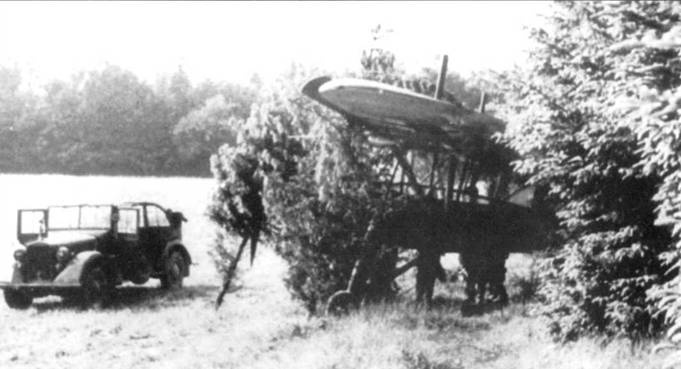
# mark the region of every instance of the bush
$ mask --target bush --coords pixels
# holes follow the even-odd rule
[[[311,313],[333,293],[346,287],[355,261],[359,254],[359,245],[381,193],[372,184],[378,179],[372,169],[373,164],[382,157],[365,152],[370,149],[362,135],[336,127],[343,123],[339,117],[300,94],[299,87],[310,78],[310,74],[294,69],[277,87],[262,96],[259,102],[253,106],[250,117],[237,131],[238,141],[236,146],[224,145],[212,159],[213,173],[219,184],[210,212],[213,220],[231,234],[244,235],[252,224],[253,203],[244,200],[248,194],[257,194],[261,199],[260,205],[267,209],[267,227],[271,232],[271,240],[275,249],[289,264],[289,271],[285,282],[292,294],[303,301]],[[229,257],[218,257],[218,262],[229,262]]]
[[[669,3],[655,2],[635,3],[560,2],[548,30],[534,30],[533,35],[539,45],[533,52],[530,70],[509,74],[504,81],[507,88],[508,118],[514,124],[506,137],[523,158],[516,165],[521,174],[532,176],[529,183],[550,185],[550,193],[557,205],[564,232],[564,240],[544,278],[541,292],[547,303],[543,311],[550,318],[552,332],[558,340],[568,340],[593,332],[634,337],[654,335],[661,324],[657,308],[647,300],[647,292],[667,279],[661,255],[670,248],[671,240],[668,230],[655,226],[656,217],[654,197],[661,183],[659,173],[643,167],[642,137],[637,131],[640,122],[619,110],[623,98],[633,97],[636,88],[647,85],[663,90],[679,83],[676,78],[662,78],[665,72],[653,67],[677,54],[657,49],[646,49],[631,55],[618,49],[622,44],[643,36],[661,32],[660,28],[678,21],[678,14]],[[637,71],[632,68],[634,59],[650,68]]]

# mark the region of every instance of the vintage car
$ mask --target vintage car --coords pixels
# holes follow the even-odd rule
[[[186,219],[182,214],[149,202],[136,202],[116,205],[86,205],[54,206],[43,209],[19,209],[17,216],[17,238],[22,247],[13,252],[15,261],[11,282],[0,282],[7,305],[13,308],[22,309],[30,306],[33,298],[48,295],[58,295],[76,302],[85,307],[106,305],[110,300],[116,286],[128,281],[138,284],[144,284],[151,278],[160,278],[162,287],[179,289],[182,285],[183,278],[189,275],[191,258],[182,241],[181,226]]]

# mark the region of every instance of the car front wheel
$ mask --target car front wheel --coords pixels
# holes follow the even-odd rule
[[[112,289],[104,269],[99,265],[93,265],[86,270],[82,278],[83,294],[82,306],[85,308],[101,308],[105,306],[110,302]]]
[[[7,304],[10,308],[17,309],[27,309],[32,303],[32,297],[24,293],[17,291],[6,289],[4,292],[4,297]]]
[[[161,280],[163,288],[172,289],[181,288],[185,274],[186,267],[186,262],[182,253],[178,251],[175,251],[170,254],[165,263],[165,269],[164,274]]]

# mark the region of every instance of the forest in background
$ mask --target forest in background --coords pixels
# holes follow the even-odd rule
[[[145,83],[132,72],[113,65],[108,65],[101,69],[76,73],[67,80],[54,80],[42,87],[42,91],[27,90],[22,87],[24,81],[20,68],[0,66],[0,173],[54,173],[73,174],[210,176],[209,156],[222,144],[236,142],[230,126],[247,118],[261,84],[255,75],[247,85],[207,81],[195,85],[181,68],[171,75],[161,77],[153,84]]]
[[[78,72],[66,80],[52,80],[37,91],[24,89],[25,81],[20,68],[0,66],[0,173],[44,173],[160,176],[210,176],[210,158],[222,144],[235,145],[237,126],[245,124],[251,114],[253,104],[259,103],[269,95],[268,91],[278,87],[265,84],[256,74],[245,84],[208,80],[194,84],[180,66],[174,74],[163,76],[153,83],[147,83],[130,71],[114,65],[108,65],[104,68]],[[466,90],[464,79],[454,73],[450,73],[448,86],[467,103],[477,104],[479,90]],[[292,66],[290,71],[279,78],[286,79],[304,67]],[[436,71],[426,68],[421,73],[434,79]]]

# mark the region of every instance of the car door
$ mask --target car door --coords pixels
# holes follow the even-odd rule
[[[118,211],[115,236],[115,242],[119,251],[117,256],[119,259],[119,266],[125,279],[131,279],[131,276],[135,275],[140,268],[143,269],[146,262],[143,252],[140,247],[139,227],[141,216],[139,209],[122,207],[117,209]]]
[[[157,271],[161,271],[163,267],[162,255],[166,245],[172,234],[171,226],[165,211],[158,206],[151,204],[145,204],[144,209],[145,216],[144,225],[140,230],[140,240],[141,248],[144,250],[147,257]]]

